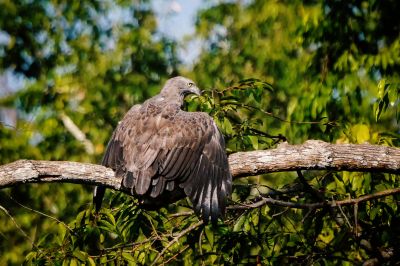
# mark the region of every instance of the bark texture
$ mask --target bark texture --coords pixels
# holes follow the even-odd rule
[[[326,142],[315,140],[310,140],[300,145],[290,145],[286,143],[279,145],[276,149],[241,152],[235,153],[229,156],[229,161],[233,177],[257,175],[264,173],[303,170],[323,170],[354,171],[385,172],[400,174],[400,148],[389,147],[380,145],[362,144],[331,144]]]
[[[384,172],[400,174],[400,148],[366,144],[332,144],[315,140],[310,140],[298,145],[281,144],[275,149],[233,153],[229,157],[230,166],[233,177],[251,176],[265,173],[301,170],[323,170],[356,171]],[[61,161],[46,161],[21,160],[0,166],[0,188],[8,187],[26,183],[55,182],[64,182],[95,185],[102,185],[115,190],[121,190],[121,179],[115,177],[112,169],[99,165],[84,163]]]
[[[104,166],[92,164],[64,161],[46,161],[24,160],[19,160],[12,163],[0,166],[0,188],[8,187],[26,183],[59,182],[63,182],[96,185],[102,185],[117,190],[121,190],[121,179],[115,178],[113,170]]]

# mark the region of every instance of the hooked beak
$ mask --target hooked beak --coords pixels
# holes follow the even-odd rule
[[[197,86],[193,86],[191,87],[188,89],[187,89],[183,92],[184,96],[191,94],[194,94],[198,96],[201,96],[201,92],[199,88]]]
[[[190,89],[192,89],[192,93],[198,95],[196,96],[201,96],[201,91],[197,86],[194,86]]]

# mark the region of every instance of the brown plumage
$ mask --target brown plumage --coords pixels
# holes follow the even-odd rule
[[[214,223],[224,214],[226,199],[230,196],[232,179],[225,150],[224,140],[214,121],[208,114],[200,112],[186,112],[181,109],[185,95],[190,94],[200,94],[199,90],[192,81],[183,77],[176,77],[168,80],[159,94],[146,101],[141,105],[133,106],[118,125],[112,136],[101,164],[115,170],[116,175],[123,178],[122,185],[133,195],[137,196],[144,207],[151,208],[156,208],[184,197],[188,196],[194,207],[195,212],[207,222],[211,219]],[[105,187],[95,187],[94,200],[97,210],[100,209]]]

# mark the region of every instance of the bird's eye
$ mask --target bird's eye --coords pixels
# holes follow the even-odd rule
[[[194,83],[190,82],[186,85],[189,87],[195,86],[194,85]]]

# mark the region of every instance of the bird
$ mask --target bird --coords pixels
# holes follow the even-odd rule
[[[232,177],[225,148],[224,138],[211,116],[204,112],[189,112],[182,110],[185,97],[190,94],[201,95],[201,91],[192,80],[181,76],[177,76],[167,80],[160,93],[140,104],[133,105],[116,127],[108,144],[102,160],[102,165],[114,169],[116,177],[122,178],[122,187],[131,195],[137,198],[140,206],[146,209],[156,209],[183,198],[188,197],[193,206],[194,212],[205,222],[217,223],[218,219],[224,217],[227,201],[231,197],[232,185]],[[96,211],[100,210],[106,187],[96,186],[93,198]]]

